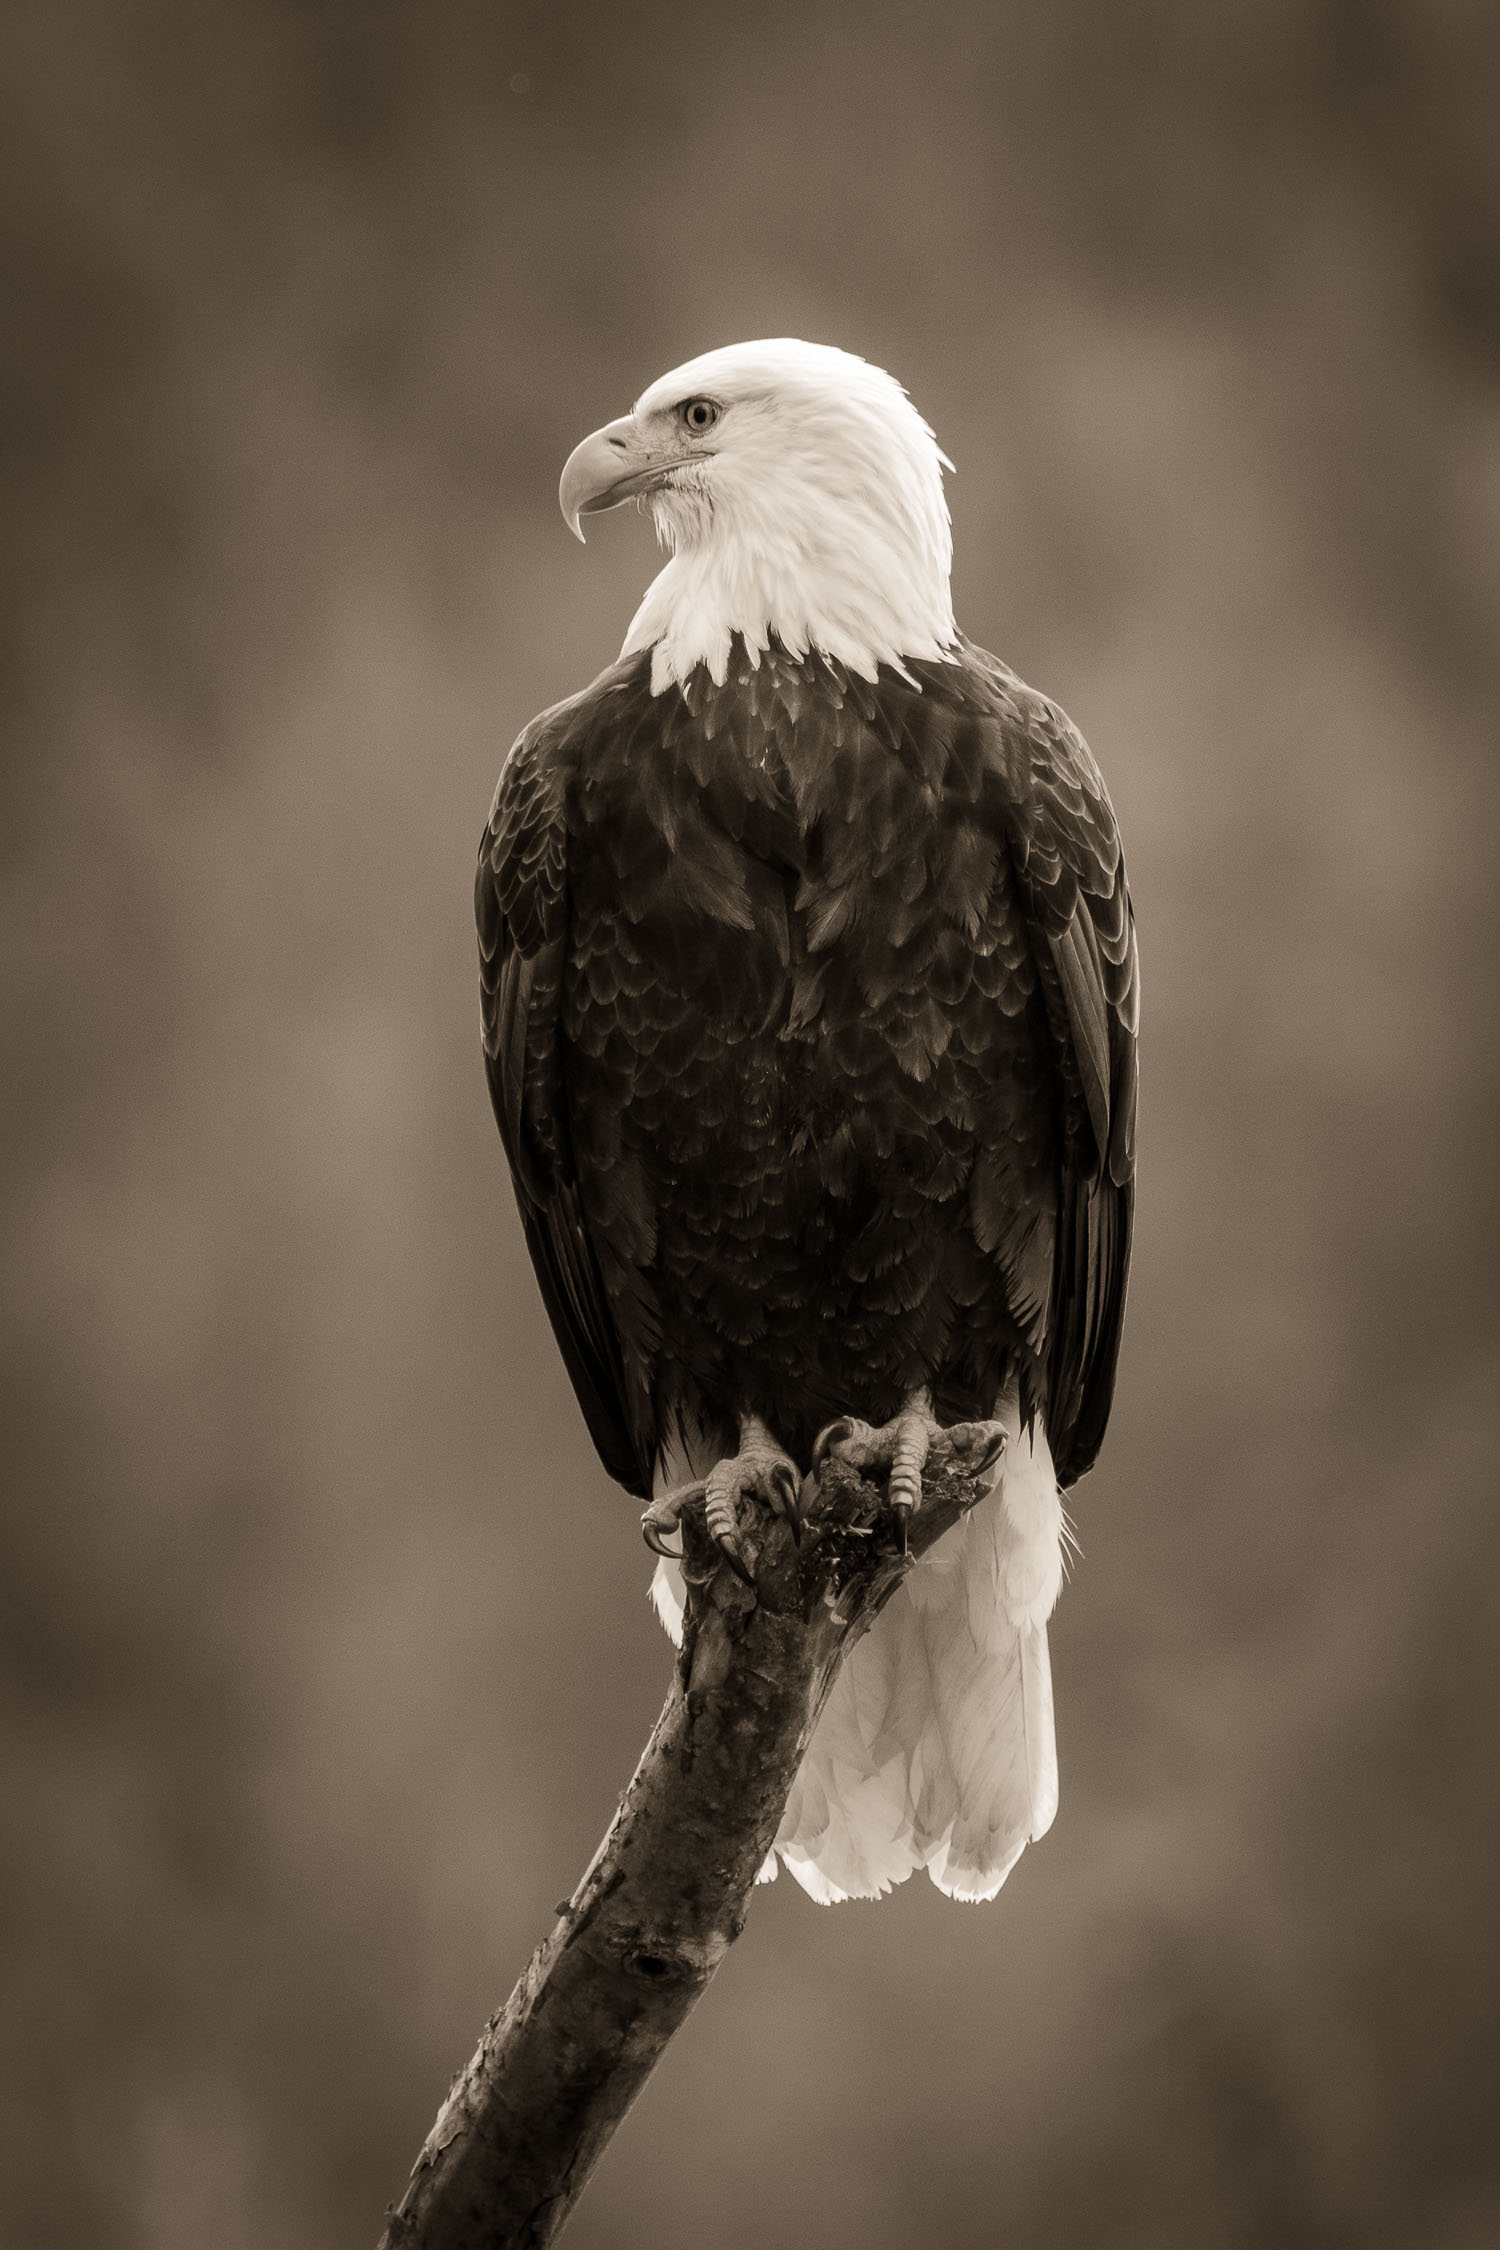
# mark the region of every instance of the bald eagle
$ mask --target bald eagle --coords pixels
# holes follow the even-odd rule
[[[992,1898],[1025,1844],[1050,1825],[1058,1794],[1046,1625],[1060,1588],[1067,1528],[1060,1494],[1094,1464],[1112,1401],[1131,1233],[1138,985],[1133,922],[1114,811],[1091,753],[1064,713],[956,630],[950,595],[951,535],[938,442],[895,379],[847,352],[784,338],[715,350],[665,375],[568,458],[559,495],[566,522],[639,498],[669,553],[609,670],[526,727],[506,760],[481,848],[477,885],[485,1051],[492,1097],[541,1291],[588,1426],[610,1476],[644,1501],[662,1622],[680,1633],[684,1594],[668,1537],[689,1497],[737,1563],[746,1510],[794,1510],[803,1473],[830,1451],[888,1471],[897,1513],[921,1505],[921,1464],[938,1431],[991,1480],[986,1497],[917,1564],[846,1662],[810,1742],[773,1852],[818,1901],[879,1894],[921,1866],[954,1898]]]

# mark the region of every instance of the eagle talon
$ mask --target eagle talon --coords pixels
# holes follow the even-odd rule
[[[1002,1428],[988,1443],[979,1458],[973,1465],[972,1474],[977,1478],[986,1476],[999,1460],[1005,1451],[1007,1440],[1007,1434]]]
[[[965,1476],[978,1480],[987,1478],[1006,1448],[1009,1434],[1004,1424],[993,1421],[958,1425],[945,1434],[957,1460],[956,1464]]]
[[[999,1421],[961,1423],[946,1429],[936,1418],[926,1390],[912,1392],[893,1419],[877,1429],[850,1416],[830,1424],[819,1436],[812,1451],[815,1470],[832,1454],[865,1474],[885,1470],[888,1504],[896,1520],[901,1550],[909,1555],[909,1517],[923,1505],[923,1470],[928,1461],[952,1460],[965,1477],[986,1479],[1006,1446],[1008,1431]]]
[[[705,1495],[705,1482],[699,1479],[660,1496],[641,1514],[641,1529],[644,1542],[653,1553],[665,1559],[681,1562],[682,1547],[674,1548],[665,1543],[666,1535],[675,1530],[680,1530],[682,1516],[686,1508]]]
[[[768,1480],[770,1503],[774,1512],[786,1522],[795,1544],[800,1545],[802,1536],[802,1522],[799,1504],[799,1480],[791,1462],[781,1462],[771,1471]]]
[[[743,1581],[753,1587],[754,1579],[740,1527],[739,1502],[759,1503],[787,1522],[795,1539],[800,1540],[799,1481],[796,1468],[764,1423],[751,1414],[742,1420],[739,1452],[716,1463],[704,1480],[705,1520],[710,1536]]]
[[[814,1442],[811,1459],[811,1468],[814,1475],[820,1470],[831,1448],[836,1445],[846,1444],[854,1436],[860,1425],[850,1417],[840,1417],[822,1430]]]

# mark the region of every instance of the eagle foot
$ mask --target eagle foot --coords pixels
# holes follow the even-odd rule
[[[800,1478],[793,1462],[758,1419],[749,1416],[742,1427],[740,1451],[716,1463],[706,1477],[677,1488],[655,1500],[642,1516],[642,1531],[646,1544],[656,1553],[680,1561],[680,1551],[666,1544],[668,1535],[679,1528],[684,1510],[701,1499],[707,1531],[746,1585],[755,1583],[741,1535],[738,1503],[759,1501],[788,1523],[795,1540],[801,1539]]]
[[[888,1502],[896,1521],[901,1552],[908,1552],[910,1517],[923,1503],[922,1471],[930,1456],[947,1456],[965,1476],[984,1478],[997,1462],[1008,1438],[1002,1421],[967,1422],[945,1427],[935,1417],[927,1391],[916,1391],[893,1420],[878,1428],[854,1417],[842,1417],[822,1430],[813,1447],[812,1464],[814,1475],[830,1455],[863,1473],[886,1471]]]

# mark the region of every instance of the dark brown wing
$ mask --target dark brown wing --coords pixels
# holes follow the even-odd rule
[[[529,1249],[551,1323],[597,1449],[609,1474],[633,1494],[649,1496],[654,1449],[649,1398],[625,1381],[619,1341],[582,1211],[564,1104],[559,1037],[559,1014],[567,944],[566,793],[582,740],[591,727],[607,723],[611,674],[585,694],[542,715],[525,730],[508,757],[481,845],[476,880],[484,1048],[491,1099],[511,1169]]]
[[[1121,1336],[1133,1214],[1139,985],[1134,923],[1114,809],[1086,743],[1063,713],[979,649],[964,652],[991,692],[991,713],[985,731],[987,809],[1005,839],[1009,869],[1024,914],[1050,1027],[1062,1137],[1061,1182],[1046,1347],[1049,1434],[1060,1481],[1068,1486],[1094,1465],[1108,1421]]]

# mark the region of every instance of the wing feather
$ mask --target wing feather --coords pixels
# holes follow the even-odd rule
[[[1053,1091],[1061,1126],[1061,1158],[1051,1298],[1045,1324],[1047,1426],[1061,1483],[1068,1486],[1094,1464],[1109,1417],[1122,1328],[1133,1210],[1139,992],[1135,931],[1117,823],[1103,781],[1083,739],[1063,713],[980,649],[966,648],[986,711],[984,739],[992,816],[1007,846],[1007,866],[1024,916],[1050,1035]],[[1001,1235],[992,1203],[981,1194],[975,1204],[979,1240]]]
[[[566,939],[566,790],[572,741],[567,722],[579,698],[536,719],[523,733],[506,761],[481,846],[476,881],[484,1049],[492,1103],[514,1180],[524,1232],[547,1312],[594,1442],[610,1475],[633,1493],[649,1496],[653,1447],[643,1386],[627,1382],[617,1330],[581,1204],[563,1097],[559,1025]]]

